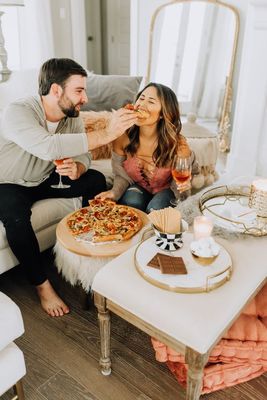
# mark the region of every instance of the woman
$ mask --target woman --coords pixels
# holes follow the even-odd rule
[[[170,202],[178,195],[177,186],[172,179],[171,170],[177,155],[184,157],[191,157],[192,164],[195,158],[185,139],[180,133],[182,125],[180,119],[179,106],[175,93],[169,88],[159,83],[150,83],[138,94],[134,108],[145,112],[148,117],[144,118],[141,112],[137,123],[120,137],[113,142],[112,164],[114,175],[114,184],[111,190],[100,193],[95,197],[103,199],[109,198],[144,211],[149,212],[153,209],[161,209],[170,206]],[[190,183],[188,182],[178,189],[188,189]]]

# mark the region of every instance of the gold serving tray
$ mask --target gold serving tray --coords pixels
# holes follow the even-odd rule
[[[182,235],[184,243],[183,247],[175,251],[170,252],[162,250],[155,244],[155,235],[143,240],[138,246],[135,251],[134,257],[135,267],[142,277],[150,283],[160,288],[175,292],[186,293],[193,293],[208,292],[222,285],[230,279],[232,272],[232,261],[230,255],[222,245],[218,256],[204,266],[203,259],[198,259],[191,254],[190,245],[193,239],[193,235],[187,232]],[[183,258],[188,273],[185,275],[178,275],[162,274],[159,269],[147,266],[148,263],[156,253],[167,254],[171,256]]]
[[[215,225],[233,232],[243,233],[255,236],[262,236],[267,235],[267,218],[258,217],[255,210],[249,207],[250,186],[230,185],[231,186],[225,185],[212,188],[204,192],[199,199],[199,208],[203,215],[211,217]]]

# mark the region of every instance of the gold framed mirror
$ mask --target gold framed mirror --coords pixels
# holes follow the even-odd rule
[[[151,81],[161,83],[170,87],[175,91],[180,105],[182,118],[184,120],[186,115],[190,113],[196,114],[199,124],[203,125],[219,135],[220,151],[229,151],[229,134],[232,106],[232,82],[236,56],[239,31],[239,14],[236,8],[220,0],[174,0],[158,7],[152,17],[150,26],[149,49],[146,83]]]

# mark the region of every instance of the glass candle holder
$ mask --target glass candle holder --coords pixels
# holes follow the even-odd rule
[[[197,240],[204,238],[210,237],[212,232],[213,227],[213,223],[211,219],[207,217],[203,216],[198,216],[194,218],[193,228],[194,232],[194,239]]]
[[[254,181],[253,181],[251,185],[249,200],[249,207],[254,208],[256,211],[257,216],[262,217],[267,217],[267,179],[258,179]]]

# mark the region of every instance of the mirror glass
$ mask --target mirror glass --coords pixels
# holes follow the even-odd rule
[[[159,8],[154,15],[151,27],[150,60],[148,70],[148,81],[159,82],[172,88],[177,95],[181,110],[181,114],[185,116],[192,111],[198,117],[197,122],[203,124],[213,132],[217,132],[223,113],[226,88],[230,89],[229,84],[229,77],[232,73],[232,68],[236,46],[237,24],[235,12],[231,9],[215,2],[205,1],[186,0],[172,3]]]

